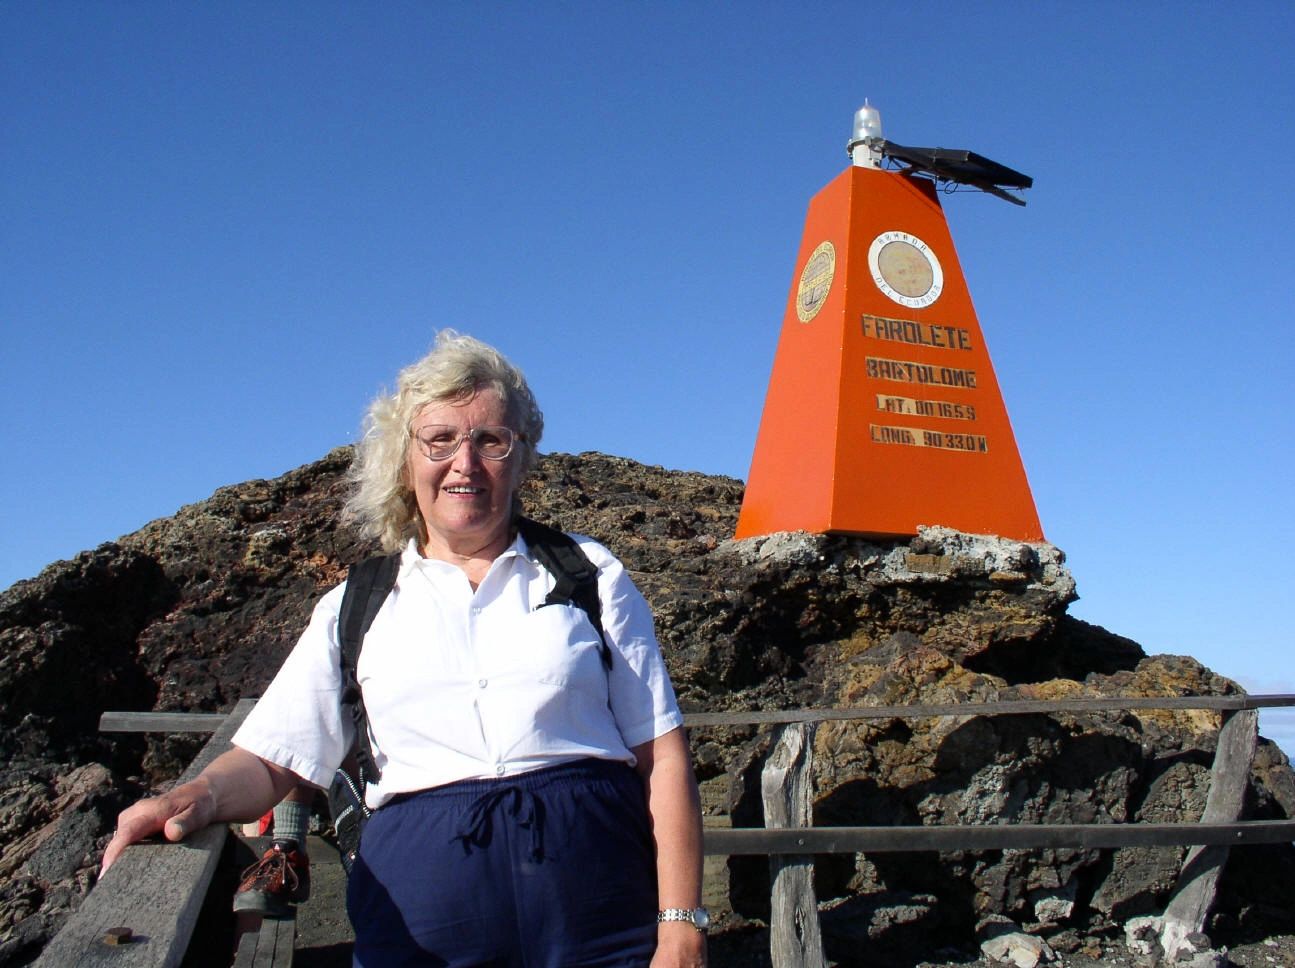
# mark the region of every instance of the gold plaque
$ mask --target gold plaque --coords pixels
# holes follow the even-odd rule
[[[796,308],[797,316],[802,323],[808,323],[819,313],[829,293],[834,279],[836,258],[834,245],[829,241],[823,241],[815,249],[807,261],[800,277],[797,291]]]

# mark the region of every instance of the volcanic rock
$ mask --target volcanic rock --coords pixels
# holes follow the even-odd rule
[[[928,528],[911,540],[889,542],[799,533],[731,540],[743,490],[739,480],[647,466],[599,454],[545,456],[521,493],[528,515],[603,541],[622,558],[654,609],[665,656],[685,711],[722,711],[1123,696],[1233,695],[1241,689],[1187,657],[1146,655],[1136,643],[1067,615],[1076,587],[1057,548]],[[0,592],[0,759],[10,765],[0,775],[0,963],[24,963],[34,955],[93,883],[96,860],[121,805],[177,776],[204,737],[103,736],[96,729],[104,710],[218,711],[262,690],[290,650],[317,597],[344,577],[347,566],[371,551],[340,518],[348,447],[276,479],[238,484]],[[1203,810],[1219,717],[1207,711],[1143,711],[856,721],[825,723],[815,732],[814,823],[826,825],[1191,821]],[[987,851],[821,857],[815,871],[828,955],[840,964],[915,963],[944,946],[974,943],[976,925],[994,916],[1073,938],[1162,910],[1184,852],[1178,848],[1117,850]],[[759,773],[770,750],[770,732],[754,727],[697,728],[691,738],[707,811],[741,827],[762,824]],[[1295,895],[1295,850],[1283,845],[1232,850],[1214,920],[1229,931],[1295,930],[1295,913],[1274,899]],[[1246,805],[1247,819],[1283,818],[1295,812],[1295,775],[1279,749],[1261,740]],[[728,927],[744,932],[769,915],[768,865],[755,858],[730,860]]]

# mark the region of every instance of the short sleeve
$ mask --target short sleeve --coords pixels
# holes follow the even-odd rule
[[[354,733],[353,725],[342,715],[340,656],[337,628],[344,583],[329,591],[314,608],[311,619],[289,656],[232,740],[234,745],[285,768],[317,786],[327,787],[351,744]]]
[[[627,747],[634,748],[682,725],[682,718],[656,635],[652,610],[620,561],[599,543],[579,535],[574,535],[582,549],[599,570],[599,588],[604,631],[612,651],[612,666],[609,676],[609,700],[614,719]]]

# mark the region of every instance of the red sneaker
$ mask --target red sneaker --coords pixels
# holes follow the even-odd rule
[[[234,912],[254,912],[272,916],[282,916],[288,912],[289,905],[307,901],[310,890],[309,859],[294,839],[275,839],[260,860],[245,870],[234,897],[233,908]]]

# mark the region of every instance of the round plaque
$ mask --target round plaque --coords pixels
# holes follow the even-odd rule
[[[908,308],[924,308],[935,302],[940,296],[943,286],[943,273],[938,259],[929,246],[916,236],[900,231],[888,231],[877,236],[870,245],[868,256],[870,272],[878,288],[890,299]]]
[[[826,300],[834,279],[836,259],[835,249],[831,241],[823,241],[815,249],[807,261],[800,277],[797,291],[796,306],[797,316],[802,323],[808,323],[818,314]]]

